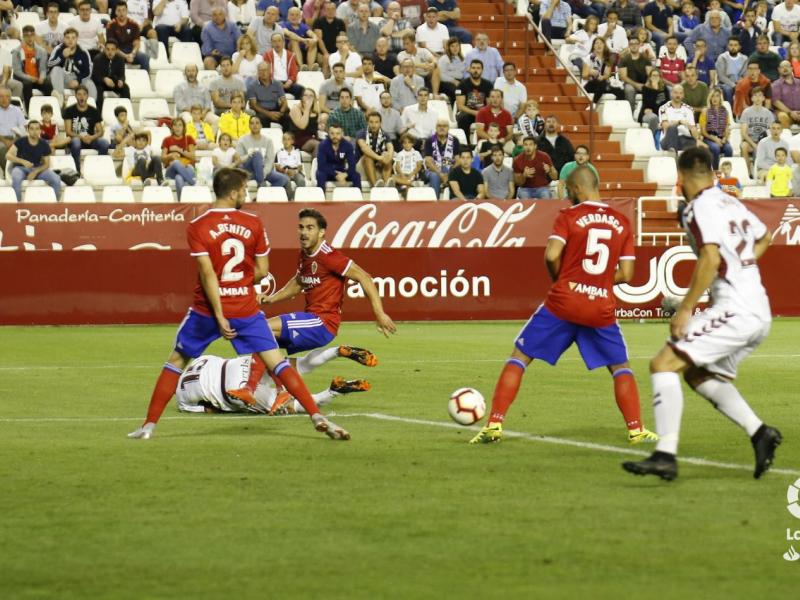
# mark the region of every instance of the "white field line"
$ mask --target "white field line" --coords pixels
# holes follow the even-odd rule
[[[564,446],[620,455],[646,457],[650,452],[628,448],[529,433],[504,430],[504,437],[524,439],[523,440]],[[478,431],[480,426],[464,427],[454,423],[404,417],[378,413],[329,413],[329,416],[339,419],[346,418],[366,418],[421,426]],[[0,423],[62,423],[67,422],[78,423],[101,422],[141,422],[141,417],[45,417],[43,418],[0,418]],[[753,471],[752,465],[720,462],[702,458],[681,456],[679,459],[681,463],[721,469]],[[226,415],[204,420],[204,422],[223,422],[233,419],[256,419],[259,415]],[[777,474],[800,475],[800,470],[777,468],[771,468],[770,471]],[[197,422],[190,416],[166,416],[160,420],[178,420]],[[304,415],[293,415],[294,419]],[[291,418],[283,416],[278,418]]]
[[[0,371],[44,371],[64,369],[87,370],[128,369],[148,369],[156,371],[161,366],[157,363],[147,364],[134,364],[119,363],[115,364],[95,364],[31,365],[9,366],[0,366]],[[425,360],[392,360],[391,365],[418,364],[461,364],[484,363],[500,363],[505,362],[506,358],[477,359],[466,358],[462,359],[451,359],[439,360],[435,359]],[[746,357],[748,361],[756,359],[800,358],[800,354],[759,354]],[[582,362],[581,357],[562,357],[559,362]],[[639,360],[652,359],[651,354],[641,356],[629,356],[630,360]]]

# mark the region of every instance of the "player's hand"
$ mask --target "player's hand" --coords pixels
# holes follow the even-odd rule
[[[256,298],[259,305],[268,304],[272,304],[271,296],[267,294],[261,293],[262,294],[257,294]]]
[[[392,334],[396,333],[397,329],[396,326],[390,317],[386,313],[382,313],[376,316],[377,328],[378,331],[388,338],[390,333]]]
[[[156,424],[154,423],[146,423],[134,431],[128,434],[127,437],[131,439],[150,439],[154,431]]]
[[[228,320],[223,317],[217,318],[219,330],[221,334],[226,340],[230,340],[234,339],[237,335],[236,330],[232,328]]]
[[[673,340],[677,340],[683,337],[686,333],[688,326],[688,324],[692,316],[691,309],[686,309],[681,307],[676,311],[671,320],[670,325],[670,332]]]

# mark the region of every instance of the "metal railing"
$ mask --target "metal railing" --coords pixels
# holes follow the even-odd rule
[[[636,205],[636,226],[637,246],[644,246],[644,239],[647,235],[650,239],[651,245],[655,245],[659,239],[663,240],[667,246],[673,245],[670,243],[673,238],[677,238],[679,246],[685,244],[685,232],[678,230],[671,232],[645,232],[643,229],[643,223],[645,216],[645,209],[644,204],[648,202],[653,202],[666,203],[667,212],[675,212],[677,218],[677,212],[678,202],[684,197],[672,196],[644,196],[638,198]]]

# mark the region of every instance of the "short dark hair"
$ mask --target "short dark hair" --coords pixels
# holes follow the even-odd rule
[[[503,65],[503,69],[504,71],[506,67],[510,66],[514,68],[516,71],[516,67],[515,63],[511,62],[505,62]]]
[[[459,153],[459,156],[466,154],[472,156],[472,152],[467,148],[462,148]]]
[[[682,153],[678,159],[678,170],[682,172],[691,172],[698,175],[702,175],[711,174],[712,170],[712,156],[708,149],[701,147],[694,147],[686,150]]]
[[[352,98],[353,96],[353,94],[349,88],[345,87],[339,92],[340,97],[341,99],[341,95],[345,93]]]
[[[117,118],[121,113],[126,113],[127,115],[127,108],[121,105],[114,108],[114,114]]]
[[[88,95],[89,91],[88,88],[83,84],[79,84],[75,89],[75,91],[76,95],[78,91],[85,91]]]
[[[214,176],[213,181],[213,189],[215,194],[218,199],[225,198],[235,191],[239,190],[248,180],[250,176],[248,172],[242,169],[226,167],[222,167]]]
[[[362,58],[362,64],[365,62],[369,61],[370,63],[374,64],[374,60],[372,56],[370,55],[364,55]]]
[[[481,60],[477,59],[472,59],[470,63],[470,67],[471,66],[474,64],[479,64],[483,69],[484,65],[483,62]]]
[[[48,113],[52,115],[53,113],[53,109],[52,105],[48,103],[49,104],[43,104],[40,108],[40,113]]]
[[[149,133],[145,131],[140,131],[135,133],[133,138],[135,142],[135,140],[144,139],[149,142],[149,137],[150,139]]]
[[[327,229],[327,221],[325,217],[317,210],[312,208],[305,208],[300,210],[298,214],[298,219],[311,218],[315,220],[319,229]]]
[[[522,141],[524,142],[529,140],[535,142],[533,143],[538,145],[538,142],[536,138],[532,136],[525,136]]]
[[[583,149],[588,153],[586,154],[590,154],[590,150],[589,149],[586,145],[580,144],[575,147],[575,151],[580,150],[578,149]]]
[[[728,39],[728,43],[731,41],[735,41],[741,44],[741,40],[737,37],[735,36],[730,36]]]
[[[106,46],[110,44],[115,45],[113,46],[119,47],[119,45],[117,41],[114,37],[108,37],[106,40],[105,44]]]
[[[610,8],[606,11],[605,16],[607,20],[608,15],[613,13],[619,17],[619,12],[617,9],[613,8]]]
[[[232,59],[230,56],[224,55],[219,59],[219,63],[220,65],[224,62],[231,62],[232,64]]]
[[[765,94],[764,90],[759,86],[753,86],[755,87],[751,88],[750,95],[751,100],[755,94],[759,93],[763,95]]]
[[[36,120],[29,120],[26,125],[26,128],[28,128],[32,125],[37,125],[41,126],[41,125],[40,121]]]
[[[35,28],[31,25],[25,25],[22,30],[23,34],[30,33],[35,33]]]
[[[498,144],[493,144],[490,149],[491,153],[498,152],[498,151],[504,154],[504,151],[502,146]]]
[[[779,152],[783,152],[786,155],[788,155],[787,149],[782,147],[779,147],[775,149],[775,154],[776,158]]]
[[[49,2],[46,7],[46,10],[49,10],[51,8],[56,8],[60,13],[60,7],[58,3],[56,2]]]
[[[343,63],[339,62],[336,63],[331,66],[331,70],[335,69],[338,67],[342,67],[340,68],[345,69],[345,65]]]

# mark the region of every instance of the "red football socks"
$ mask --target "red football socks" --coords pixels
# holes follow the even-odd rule
[[[295,369],[291,367],[288,361],[284,360],[275,367],[273,371],[274,375],[278,378],[286,389],[302,406],[307,414],[311,416],[320,412],[318,407],[304,382]]]
[[[152,394],[145,423],[157,423],[165,408],[176,391],[179,379],[182,372],[179,368],[170,363],[166,363],[157,381]]]
[[[502,423],[509,408],[513,402],[517,395],[526,366],[523,362],[515,358],[511,358],[506,363],[497,382],[492,401],[492,406],[488,423]]]
[[[625,420],[628,430],[637,429],[642,428],[641,419],[640,399],[636,382],[631,370],[627,368],[623,368],[613,372],[615,397],[617,405]]]
[[[250,391],[255,392],[257,386],[267,368],[266,365],[256,352],[252,356],[249,379],[248,377],[247,387]]]

